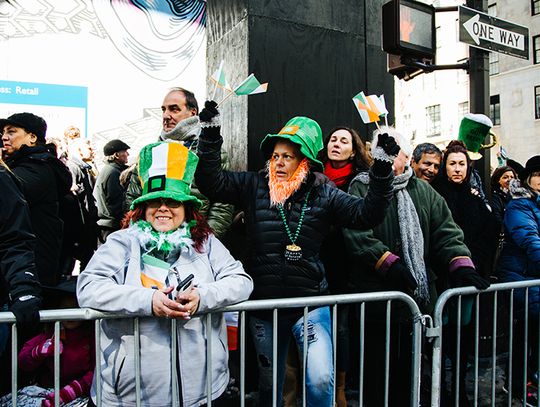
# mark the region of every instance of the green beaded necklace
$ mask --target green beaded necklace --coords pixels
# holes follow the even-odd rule
[[[282,203],[277,204],[277,208],[280,214],[287,234],[292,244],[286,246],[286,249],[284,254],[285,258],[289,261],[299,261],[302,257],[302,251],[300,246],[296,245],[296,241],[298,238],[305,214],[309,197],[311,190],[309,190],[306,195],[301,211],[297,227],[295,232],[293,236],[286,219]]]

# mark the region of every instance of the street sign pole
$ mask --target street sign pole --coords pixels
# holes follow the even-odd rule
[[[469,49],[469,62],[470,66],[469,73],[469,111],[472,113],[482,113],[489,117],[490,113],[489,110],[490,106],[489,101],[489,52],[470,46]],[[489,149],[481,149],[482,158],[475,163],[475,165],[480,174],[486,192],[490,197],[490,153]],[[467,6],[482,12],[487,12],[487,0],[467,0]]]

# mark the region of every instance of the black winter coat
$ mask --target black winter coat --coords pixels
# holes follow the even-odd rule
[[[39,279],[42,285],[56,285],[59,281],[59,261],[62,242],[63,228],[63,222],[59,213],[59,205],[64,196],[69,194],[72,183],[71,175],[68,169],[56,156],[54,145],[39,145],[31,147],[24,145],[5,161],[8,166],[21,182],[22,190],[29,207],[32,227],[37,239],[35,254],[35,260]]]
[[[285,247],[291,243],[279,213],[275,207],[270,207],[268,179],[265,171],[253,172],[233,172],[223,171],[220,166],[220,148],[223,141],[221,137],[213,140],[204,129],[200,137],[198,150],[200,159],[195,177],[201,191],[209,199],[231,204],[244,211],[249,245],[249,254],[246,269],[254,281],[254,289],[251,299],[287,298],[302,296],[312,296],[328,294],[328,287],[324,266],[319,257],[321,245],[332,225],[341,226],[357,229],[368,229],[382,222],[391,198],[393,174],[385,178],[377,178],[371,173],[372,187],[365,199],[354,197],[328,184],[328,178],[320,173],[310,173],[306,182],[283,204],[291,233],[295,233],[306,194],[310,190],[307,208],[296,245],[301,247],[303,254],[301,260],[294,262],[286,260],[284,256]]]
[[[24,295],[39,295],[39,284],[35,269],[34,251],[35,247],[35,237],[32,233],[28,206],[19,188],[19,184],[14,175],[0,165],[0,286],[0,306],[7,302],[7,293],[14,300]]]
[[[481,197],[472,194],[470,185],[467,181],[460,184],[451,183],[445,176],[440,176],[431,184],[435,189],[446,201],[456,223],[463,231],[465,239],[465,243],[471,252],[471,257],[478,271],[483,277],[488,278],[492,275],[493,269],[493,259],[497,244],[500,228],[500,224],[496,219],[492,212],[487,208],[485,203]]]

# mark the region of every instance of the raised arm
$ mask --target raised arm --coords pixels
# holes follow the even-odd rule
[[[249,184],[250,173],[244,172],[234,172],[226,171],[222,168],[221,153],[221,148],[223,143],[223,139],[221,135],[221,130],[219,114],[216,107],[216,103],[207,101],[204,108],[199,115],[202,129],[198,145],[198,155],[200,159],[195,176],[195,180],[198,187],[202,194],[206,196],[210,201],[214,201],[231,204],[239,206]]]

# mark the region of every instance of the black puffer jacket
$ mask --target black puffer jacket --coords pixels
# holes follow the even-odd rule
[[[64,196],[69,194],[72,183],[71,175],[68,169],[56,156],[54,145],[39,145],[31,147],[24,145],[6,160],[6,164],[20,180],[23,192],[29,207],[32,227],[37,239],[35,258],[39,279],[42,285],[57,285],[59,277],[59,262],[62,240],[63,224],[59,212],[59,205]]]
[[[12,301],[24,295],[39,295],[39,284],[35,269],[34,255],[35,237],[32,233],[30,222],[28,207],[20,190],[15,176],[0,165],[0,285],[0,306],[6,303],[9,292]]]
[[[377,178],[372,175],[372,187],[365,199],[357,198],[329,185],[327,177],[320,173],[311,173],[302,187],[286,201],[284,207],[290,230],[295,233],[306,194],[310,190],[307,208],[299,236],[296,244],[301,247],[303,255],[301,260],[294,262],[287,261],[284,257],[285,248],[290,242],[278,210],[270,205],[268,179],[265,171],[255,172],[231,172],[220,170],[220,150],[223,139],[214,140],[203,131],[199,141],[199,163],[196,174],[196,181],[201,191],[210,199],[235,205],[244,210],[249,244],[249,259],[246,268],[254,280],[254,289],[251,298],[257,299],[323,295],[329,293],[323,264],[318,256],[323,239],[328,233],[331,225],[343,226],[355,229],[369,229],[382,221],[392,195],[392,173],[386,178]]]

